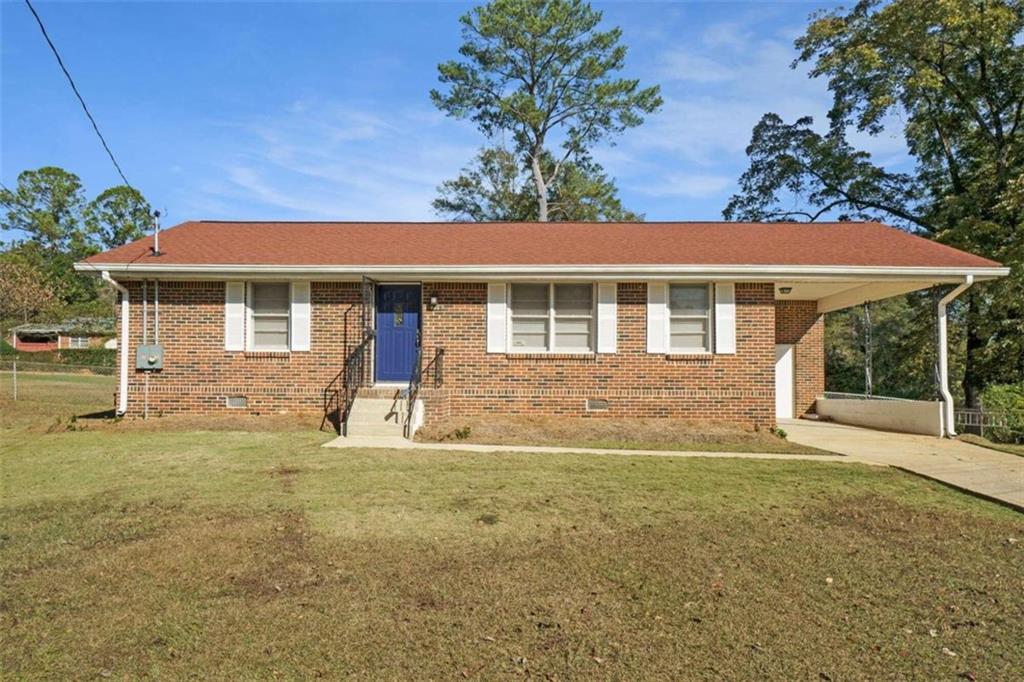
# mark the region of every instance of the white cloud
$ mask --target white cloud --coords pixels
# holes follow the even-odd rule
[[[264,211],[261,215],[232,216],[248,218],[339,219],[372,220],[435,220],[430,204],[441,181],[454,176],[476,151],[477,144],[459,141],[464,131],[460,124],[434,117],[422,109],[390,111],[371,105],[359,108],[327,101],[298,100],[276,114],[245,121],[229,127],[244,136],[215,155],[220,172],[217,180],[206,183],[189,205],[195,209],[237,207],[235,211]]]
[[[663,64],[658,73],[663,80],[669,80],[688,81],[700,83],[716,83],[735,79],[737,75],[733,69],[707,56],[684,49],[675,49],[662,55]]]
[[[733,177],[724,175],[710,174],[671,173],[652,182],[629,188],[633,191],[649,196],[663,198],[677,197],[694,198],[706,198],[721,194],[725,190],[731,187],[735,181]]]
[[[741,49],[750,43],[752,34],[749,26],[737,21],[723,22],[710,25],[703,32],[701,38],[704,45],[711,48],[724,48]]]
[[[660,150],[696,164],[713,166],[741,159],[754,126],[764,113],[775,112],[788,121],[809,114],[820,116],[828,108],[829,99],[824,82],[808,80],[805,69],[791,70],[789,66],[794,54],[790,44],[774,38],[747,40],[740,24],[714,26],[705,33],[705,39],[724,46],[706,53],[686,53],[674,48],[663,54],[663,62],[693,66],[690,78],[663,84],[664,108],[641,128],[629,134],[623,146],[635,146],[636,150]]]

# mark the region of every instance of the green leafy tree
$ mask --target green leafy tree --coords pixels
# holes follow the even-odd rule
[[[524,187],[521,163],[513,153],[501,147],[482,148],[471,164],[464,168],[457,178],[445,181],[438,187],[438,196],[432,203],[434,210],[441,216],[451,220],[488,221],[521,221],[535,219],[536,206],[528,187]]]
[[[89,243],[83,228],[83,215],[85,204],[84,193],[79,176],[57,167],[43,167],[36,170],[28,170],[20,173],[14,190],[0,190],[0,200],[6,209],[6,215],[1,227],[4,232],[21,231],[26,240],[35,243],[42,250],[49,253],[70,253],[76,256],[89,255]]]
[[[55,310],[59,305],[59,298],[54,286],[50,283],[45,273],[39,269],[17,258],[1,257],[0,262],[0,318],[6,319],[13,318],[25,323],[38,315]]]
[[[815,14],[805,34],[795,42],[800,53],[796,63],[811,63],[811,76],[827,78],[832,97],[827,133],[816,133],[807,117],[790,124],[768,113],[755,128],[748,152],[751,163],[723,214],[729,219],[816,219],[821,216],[884,219],[936,240],[1011,264],[1014,274],[1004,280],[973,288],[966,293],[964,378],[962,384],[966,402],[974,406],[983,386],[991,382],[1012,383],[1024,375],[1024,187],[1024,4],[1018,0],[861,0],[849,11],[841,9]],[[845,133],[852,128],[878,136],[894,118],[902,121],[907,148],[917,163],[912,172],[891,172],[848,143]]]
[[[139,191],[125,185],[108,188],[87,205],[85,212],[89,237],[105,249],[113,248],[138,239],[146,234],[153,222],[152,208]]]
[[[557,180],[550,189],[549,207],[551,219],[558,221],[589,221],[640,222],[644,220],[643,214],[635,213],[624,208],[620,200],[614,183],[607,175],[601,166],[586,156],[581,156],[574,161],[565,163]],[[551,159],[547,158],[544,165],[546,167],[553,163]]]
[[[459,51],[463,58],[439,64],[439,77],[446,91],[432,90],[431,97],[436,106],[451,116],[471,119],[489,139],[506,130],[512,134],[517,152],[529,161],[539,222],[550,220],[550,192],[569,162],[583,157],[594,144],[642,123],[644,114],[655,112],[662,103],[658,87],[641,88],[638,80],[615,78],[613,74],[623,68],[627,48],[620,44],[621,29],[597,30],[603,15],[581,0],[494,0],[461,16],[463,43]]]
[[[472,165],[464,169],[457,179],[445,181],[439,188],[439,195],[432,205],[438,214],[451,220],[496,221],[534,221],[538,219],[538,205],[535,198],[530,168],[509,151],[501,147],[482,148]],[[548,209],[550,221],[641,221],[644,217],[623,208],[614,185],[597,163],[585,158],[565,163],[556,180],[549,187]],[[555,162],[546,154],[541,166],[547,170]]]
[[[865,317],[863,308],[859,306],[829,313],[826,317],[825,353],[827,390],[857,393],[865,392],[865,355],[870,351],[873,394],[914,399],[938,398],[935,376],[935,324],[934,309],[936,298],[931,290],[874,302],[870,304],[870,326]],[[963,348],[962,326],[958,325],[951,330],[951,344]],[[950,367],[951,380],[962,377],[963,363],[954,361]],[[865,330],[870,327],[870,349],[865,342]],[[950,360],[956,360],[959,354],[953,354]]]
[[[7,253],[41,272],[51,287],[58,291],[64,303],[79,303],[96,298],[98,286],[95,281],[74,272],[73,263],[98,251],[86,232],[84,221],[85,200],[82,185],[77,175],[55,166],[20,172],[16,187],[12,190],[1,190],[0,199],[6,211],[0,230],[16,236],[7,249]]]

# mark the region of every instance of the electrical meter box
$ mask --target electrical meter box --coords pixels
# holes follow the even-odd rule
[[[159,344],[149,344],[137,346],[136,363],[136,369],[152,371],[163,369],[163,346]]]

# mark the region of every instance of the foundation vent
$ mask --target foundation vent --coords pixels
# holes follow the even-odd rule
[[[236,396],[226,396],[226,406],[229,408],[247,408],[247,396],[234,395]]]
[[[597,398],[591,398],[586,400],[586,407],[587,411],[607,411],[609,408],[609,402],[607,399]]]

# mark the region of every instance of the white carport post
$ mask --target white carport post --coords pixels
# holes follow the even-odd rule
[[[973,285],[974,275],[966,275],[965,281],[940,299],[937,306],[938,341],[939,387],[943,402],[943,427],[944,433],[948,438],[956,435],[954,425],[954,406],[952,396],[949,389],[948,364],[947,305]]]

